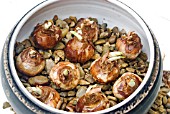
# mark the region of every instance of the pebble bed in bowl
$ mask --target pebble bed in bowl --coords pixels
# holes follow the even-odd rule
[[[113,2],[103,1],[84,1],[73,0],[69,1],[48,1],[41,3],[28,12],[18,23],[7,41],[6,47],[4,48],[6,51],[4,59],[8,61],[10,65],[5,66],[9,70],[13,80],[24,97],[19,99],[22,103],[25,97],[28,101],[24,104],[34,112],[38,110],[43,112],[66,113],[70,111],[83,112],[81,107],[82,103],[80,99],[85,99],[83,97],[92,93],[92,95],[97,92],[96,96],[100,96],[99,98],[103,99],[103,107],[92,111],[99,111],[99,113],[127,113],[146,112],[153,102],[157,94],[161,78],[162,66],[161,58],[158,45],[151,31],[140,17],[131,9],[125,5],[117,1]],[[124,52],[118,47],[121,43],[121,39],[127,39],[134,36],[141,39],[141,44],[137,47],[142,49],[142,53],[138,50],[137,58]],[[108,64],[106,59],[112,60],[112,64],[116,72],[113,78],[110,79],[100,78],[101,76],[96,75],[95,66],[98,62],[98,60],[103,61]],[[40,66],[44,66],[40,70],[35,67],[28,72],[22,67],[21,58],[26,57],[26,55],[22,56],[23,52],[27,54],[29,48],[31,54],[34,59],[36,54],[36,56],[41,56],[43,62]],[[117,93],[116,89],[116,85],[127,72],[133,72],[127,75],[134,75],[135,79],[129,80],[129,86],[132,87],[138,83],[138,85],[127,95]],[[53,29],[52,32],[58,35],[53,36],[58,39],[56,43],[53,41],[49,43],[37,40],[41,35],[42,31],[39,32],[43,26],[44,30]],[[76,73],[76,77],[70,85],[65,86],[62,82],[66,81],[62,78],[59,83],[56,78],[56,70],[61,73],[66,77],[71,72]],[[41,97],[36,95],[42,93],[42,91],[46,91],[49,96],[54,90],[53,95],[58,99],[49,101],[41,99]],[[82,50],[82,55],[69,50],[75,50],[73,46],[77,44],[77,49],[82,42],[86,48]],[[91,26],[95,33],[89,35],[87,31],[82,28],[82,24],[84,20],[84,26]],[[87,32],[84,36],[76,33]],[[10,80],[8,76],[7,79],[11,86]],[[54,26],[60,27],[60,29],[54,28]],[[15,90],[13,94],[18,95]],[[31,101],[32,107],[28,105]],[[89,39],[90,35],[94,39]],[[85,54],[85,50],[90,52]],[[145,102],[146,107],[142,107]],[[61,69],[65,67],[66,71]],[[77,28],[83,29],[81,30],[77,30]],[[106,70],[110,68],[104,67]],[[73,70],[67,70],[71,68]]]

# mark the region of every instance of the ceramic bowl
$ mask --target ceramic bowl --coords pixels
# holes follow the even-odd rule
[[[70,1],[64,0],[52,0],[48,1],[44,1],[33,8],[22,17],[16,25],[7,39],[4,49],[3,53],[4,71],[7,81],[10,87],[14,94],[14,95],[18,96],[19,101],[23,103],[23,105],[33,112],[38,112],[36,111],[47,113],[71,113],[67,112],[61,110],[55,109],[46,105],[38,100],[29,93],[23,85],[18,76],[17,73],[14,62],[14,46],[17,41],[22,41],[26,38],[28,38],[36,24],[52,18],[56,14],[62,19],[69,17],[70,15],[74,15],[78,18],[83,17],[85,18],[90,17],[94,17],[98,19],[100,23],[108,23],[109,27],[119,26],[117,27],[122,28],[128,31],[134,31],[140,36],[143,46],[143,50],[148,56],[148,61],[150,62],[148,70],[146,75],[139,87],[136,90],[136,91],[123,101],[112,107],[98,112],[101,113],[130,113],[134,113],[142,111],[142,113],[146,112],[153,102],[158,92],[161,78],[162,74],[162,64],[160,52],[158,44],[153,34],[147,25],[144,21],[136,12],[126,5],[118,1],[102,0],[68,0]]]

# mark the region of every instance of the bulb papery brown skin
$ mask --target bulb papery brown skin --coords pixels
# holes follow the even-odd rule
[[[103,110],[109,107],[110,103],[109,105],[109,101],[105,95],[101,92],[101,88],[93,88],[92,90],[91,90],[81,97],[79,99],[76,106],[76,112],[84,112],[82,113],[90,112],[94,112],[98,111]],[[100,91],[98,90],[100,89]]]
[[[61,34],[62,33],[59,27],[55,26],[52,21],[45,21],[45,22],[41,24],[37,24],[32,33],[32,34],[30,38],[31,39],[33,44],[36,48],[45,49],[45,50],[47,49],[51,49],[62,39]]]
[[[89,20],[91,19],[85,18],[80,18],[78,21],[77,26],[74,28],[76,28],[75,31],[79,33],[80,33],[83,38],[89,41],[93,42],[97,41],[99,32],[99,29],[97,23],[94,21]],[[81,29],[82,33],[82,35],[81,32],[79,32],[79,27]]]
[[[60,96],[58,92],[54,89],[48,86],[39,86],[35,87],[27,87],[27,90],[35,97],[42,102],[48,105],[49,106],[54,107],[52,108],[57,108],[57,105],[60,99]]]
[[[16,68],[22,73],[29,76],[34,76],[41,72],[44,69],[45,65],[45,61],[42,55],[32,47],[29,47],[25,49],[17,56],[16,61]]]
[[[140,37],[134,32],[129,32],[129,33],[126,37],[126,35],[121,36],[121,38],[118,38],[116,42],[116,46],[117,50],[123,52],[124,56],[126,56],[127,59],[136,59],[136,58],[140,53],[142,49],[143,45],[142,45]]]
[[[96,22],[94,21],[90,21],[90,19],[86,18],[81,18],[79,19],[74,31],[70,31],[75,35],[73,39],[69,40],[66,46],[65,50],[66,56],[70,61],[75,62],[85,63],[86,62],[92,58],[94,54],[94,47],[92,42],[95,42],[98,38],[99,30]]]
[[[116,80],[119,75],[120,71],[120,69],[117,64],[117,61],[110,61],[108,57],[108,53],[107,52],[104,56],[96,60],[91,64],[90,71],[91,74],[96,81],[102,84],[105,84],[113,81]]]
[[[112,89],[114,96],[121,100],[123,100],[130,96],[139,86],[141,84],[142,80],[138,75],[130,72],[128,72],[124,73],[121,77],[118,78],[120,79],[116,80],[114,84]]]
[[[52,67],[52,68],[49,75],[50,75],[51,80],[59,87],[64,90],[69,90],[73,89],[77,86],[80,79],[80,72],[78,68],[77,69],[76,65],[70,62],[59,62],[59,63]]]
[[[94,47],[92,46],[90,42],[82,40],[81,41],[75,37],[73,39],[69,40],[67,44],[66,45],[65,49],[64,49],[66,57],[72,62],[77,62],[84,63],[91,59],[93,57],[95,50],[94,52]]]

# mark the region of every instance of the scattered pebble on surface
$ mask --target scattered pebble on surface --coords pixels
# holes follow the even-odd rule
[[[147,114],[170,114],[170,84],[168,80],[169,78],[170,80],[170,71],[163,71],[163,80],[161,85],[160,90],[156,99],[154,103],[149,110]]]

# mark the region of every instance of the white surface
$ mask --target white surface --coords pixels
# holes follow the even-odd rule
[[[170,55],[169,51],[170,47],[169,41],[170,37],[169,35],[170,29],[170,6],[169,8],[170,1],[168,0],[160,1],[162,0],[156,0],[158,1],[152,0],[120,0],[128,5],[141,15],[141,16],[147,23],[153,31],[158,41],[163,55],[165,54],[165,58],[163,64],[164,64],[163,68],[165,69],[163,70],[170,70],[170,65],[167,64],[170,63]],[[1,41],[0,49],[0,53],[1,53],[3,45],[8,34],[12,28],[21,17],[30,9],[38,3],[44,0],[4,0],[0,2],[0,15],[1,13],[0,20],[0,43]],[[7,101],[7,100],[2,89],[1,84],[0,85],[0,96],[1,94],[0,103],[0,113],[8,114],[13,113],[8,109],[3,110],[2,108],[3,102]]]

